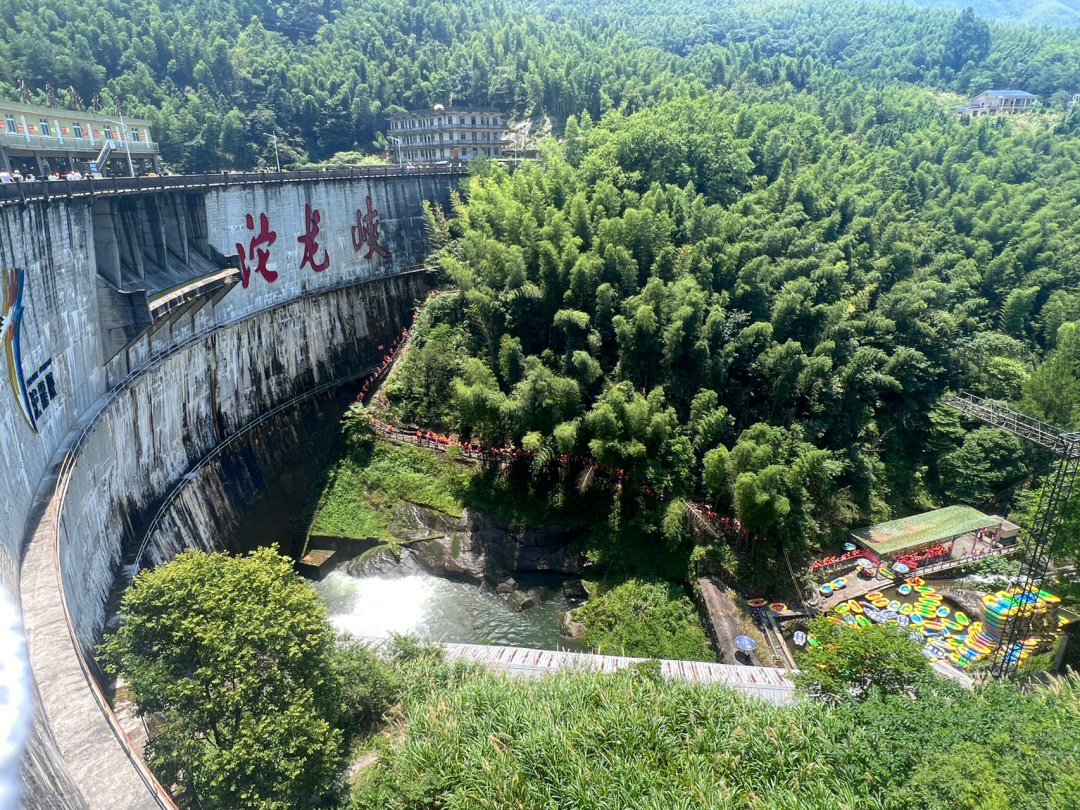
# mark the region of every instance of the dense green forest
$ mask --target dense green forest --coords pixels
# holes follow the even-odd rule
[[[165,0],[10,0],[0,7],[0,94],[16,99],[20,80],[43,102],[48,84],[62,95],[71,86],[86,105],[96,94],[107,107],[118,97],[129,113],[151,118],[166,161],[179,171],[271,164],[269,133],[280,135],[286,162],[319,160],[341,151],[384,149],[385,116],[393,108],[452,102],[495,104],[519,116],[548,114],[557,122],[587,109],[595,121],[611,108],[630,112],[660,95],[670,95],[673,81],[715,86],[774,84],[824,105],[852,95],[856,79],[879,93],[854,111],[857,124],[870,114],[881,116],[898,80],[935,91],[964,94],[994,86],[1021,87],[1039,95],[1047,109],[1059,110],[1079,88],[1080,46],[1070,32],[999,26],[949,12],[831,0],[710,3],[670,0],[629,3],[624,0],[298,0],[196,0],[182,3]],[[920,102],[920,115],[937,115],[961,98],[926,94]],[[825,81],[825,67],[839,71]]]
[[[1075,0],[900,0],[916,7],[958,10],[970,7],[981,17],[1007,22],[1021,23],[1033,26],[1046,26],[1075,27],[1080,25],[1080,3]]]
[[[851,86],[838,107],[792,91],[788,84],[739,83],[723,91],[669,90],[676,97],[633,112],[611,111],[598,123],[570,118],[565,145],[550,147],[544,162],[509,174],[496,167],[475,178],[449,222],[431,217],[439,264],[457,291],[437,298],[422,314],[411,351],[387,390],[401,417],[454,427],[485,442],[511,441],[539,453],[589,454],[675,496],[704,492],[760,535],[799,550],[836,527],[918,505],[991,502],[1025,479],[1031,462],[1019,441],[988,428],[967,430],[941,400],[946,391],[965,388],[1024,404],[1031,413],[1075,424],[1073,401],[1053,393],[1075,375],[1076,339],[1067,323],[1077,318],[1078,141],[1065,130],[1000,121],[966,125],[946,115],[919,116],[920,89],[880,92]],[[1064,340],[1046,369],[1030,375],[1044,352],[1054,350],[1060,332]],[[779,72],[798,63],[778,57],[769,61]],[[835,71],[823,67],[814,82],[837,80]]]

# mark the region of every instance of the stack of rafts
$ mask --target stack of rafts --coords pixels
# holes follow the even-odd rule
[[[1057,606],[1061,599],[1045,591],[1040,591],[1024,596],[1022,588],[1015,587],[987,595],[983,600],[984,610],[983,621],[974,623],[968,635],[965,645],[948,656],[953,662],[964,666],[978,660],[998,649],[1004,637],[1011,636],[1012,624],[1024,617],[1031,617],[1031,631],[1029,636],[1013,644],[1004,653],[1010,663],[1022,663],[1031,655],[1048,651],[1060,635],[1062,620],[1058,618]]]
[[[1011,628],[1010,624],[1026,613],[1031,616],[1031,634],[1021,643],[1015,644],[1008,654],[1018,661],[1049,650],[1060,635],[1065,619],[1059,619],[1057,606],[1061,599],[1044,591],[1024,601],[1021,589],[1017,587],[985,596],[982,620],[971,621],[961,609],[955,612],[939,593],[921,578],[913,575],[897,587],[897,597],[913,600],[902,603],[880,591],[867,593],[864,600],[852,599],[837,604],[830,621],[864,627],[877,623],[893,623],[908,631],[913,640],[922,644],[922,653],[933,661],[946,661],[959,668],[965,668],[993,654]]]

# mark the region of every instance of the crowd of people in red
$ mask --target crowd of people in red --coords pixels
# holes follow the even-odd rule
[[[408,328],[403,328],[400,334],[394,339],[390,345],[388,353],[384,355],[380,364],[375,371],[366,377],[362,383],[358,394],[355,402],[362,403],[369,389],[376,381],[392,364],[395,358],[398,348],[403,345],[408,333]]]
[[[519,459],[531,459],[534,453],[518,447],[486,447],[479,443],[464,441],[458,438],[419,428],[405,428],[371,417],[372,426],[377,431],[401,441],[439,450],[444,450],[450,447],[460,447],[466,458],[478,461],[510,462]],[[554,457],[554,462],[562,466],[591,467],[600,475],[612,478],[624,484],[639,487],[641,492],[649,497],[660,498],[664,496],[648,484],[637,483],[624,469],[604,465],[587,456],[559,454]]]
[[[855,549],[838,555],[832,555],[812,562],[811,567],[814,570],[830,568],[838,564],[847,562],[866,554],[862,549]]]
[[[901,555],[895,561],[908,566],[913,572],[921,564],[949,555],[952,548],[952,543],[947,544],[938,544],[919,551]]]
[[[460,447],[467,458],[479,461],[492,460],[504,462],[516,459],[529,459],[534,454],[521,448],[511,447],[484,447],[479,443],[470,442],[424,429],[404,429],[371,416],[372,427],[377,431],[389,436],[421,446],[444,450],[449,447]],[[554,458],[557,463],[564,466],[592,467],[601,475],[613,478],[621,483],[639,487],[641,492],[649,497],[662,498],[664,494],[657,492],[650,484],[637,483],[623,468],[605,466],[590,457],[559,454]],[[394,361],[398,351],[408,338],[408,328],[403,328],[401,332],[393,341],[378,367],[362,382],[356,401],[362,404],[369,390]]]
[[[690,501],[689,505],[704,517],[709,520],[728,543],[739,546],[758,541],[756,537],[743,527],[737,519],[723,516],[703,502]]]

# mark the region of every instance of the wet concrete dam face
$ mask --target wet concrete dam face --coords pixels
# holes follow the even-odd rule
[[[33,727],[22,769],[25,808],[171,807],[170,801],[132,750],[93,685],[91,653],[103,630],[108,599],[123,564],[142,547],[145,565],[163,563],[185,547],[226,547],[236,538],[239,509],[268,494],[271,468],[320,436],[304,428],[308,418],[327,431],[346,400],[332,384],[374,366],[426,291],[423,201],[445,206],[461,174],[430,171],[387,176],[244,179],[89,197],[74,195],[0,205],[3,377],[0,399],[0,437],[5,473],[0,498],[0,580],[22,610],[36,699]],[[175,496],[145,543],[146,530],[172,492]]]

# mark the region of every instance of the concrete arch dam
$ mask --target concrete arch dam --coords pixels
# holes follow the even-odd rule
[[[90,653],[102,635],[111,588],[125,560],[130,560],[155,512],[179,481],[199,473],[198,501],[185,514],[197,516],[174,532],[157,532],[147,557],[160,563],[209,532],[229,535],[230,499],[255,497],[266,484],[265,464],[239,448],[214,455],[240,433],[263,437],[278,430],[283,445],[300,446],[305,439],[297,403],[320,415],[341,407],[330,385],[373,366],[426,291],[422,202],[445,204],[462,173],[445,170],[185,177],[135,183],[111,189],[71,187],[66,195],[0,195],[0,277],[4,381],[0,399],[0,443],[5,459],[5,485],[0,495],[0,581],[21,603],[36,702],[32,732],[22,769],[24,807],[81,810],[169,807],[173,804],[141,761],[96,685]],[[206,506],[216,498],[223,504],[218,513]]]

